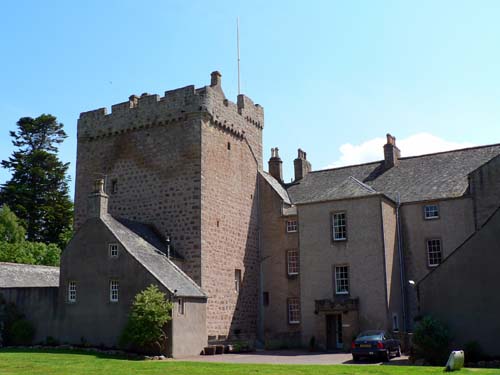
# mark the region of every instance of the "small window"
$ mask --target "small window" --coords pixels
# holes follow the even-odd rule
[[[263,292],[263,305],[265,306],[269,306],[269,292]]]
[[[441,263],[442,259],[442,255],[441,240],[439,239],[429,239],[431,240],[427,240],[427,244],[428,262],[429,267],[435,267],[439,265]]]
[[[109,255],[111,258],[115,258],[118,257],[118,244],[113,243],[108,245],[109,251]]]
[[[288,251],[287,252],[287,272],[289,276],[298,275],[299,273],[299,266],[298,251],[296,250],[290,250]]]
[[[424,217],[426,220],[437,219],[439,218],[439,208],[437,204],[432,204],[434,205],[425,205],[424,208]]]
[[[289,324],[299,324],[300,322],[300,302],[298,298],[289,298],[288,301],[288,318]]]
[[[286,229],[287,233],[290,233],[297,232],[298,224],[297,225],[297,220],[287,220],[286,223]]]
[[[239,293],[241,285],[241,270],[239,269],[235,269],[234,279],[235,291],[237,293]]]
[[[117,193],[118,187],[118,183],[117,179],[113,179],[111,182],[111,193],[113,194]]]
[[[227,144],[227,149],[230,150],[231,150],[231,144],[229,141]]]
[[[70,281],[68,284],[68,302],[73,303],[77,302],[76,301],[77,295],[77,289],[76,282],[74,281]]]
[[[341,266],[335,266],[335,293],[338,294],[349,294],[349,268],[346,264]]]
[[[119,298],[119,282],[115,280],[111,280],[110,283],[110,301],[113,302],[118,302]]]
[[[179,298],[178,301],[178,314],[180,315],[184,315],[185,308],[184,304],[184,300],[183,298]]]
[[[399,323],[398,314],[396,313],[394,313],[392,317],[392,321],[393,331],[399,331]]]
[[[338,213],[334,213],[332,218],[333,230],[333,240],[335,241],[339,241],[346,240],[347,238],[346,214],[345,212],[340,212]]]

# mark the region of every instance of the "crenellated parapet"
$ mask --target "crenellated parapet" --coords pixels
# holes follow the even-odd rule
[[[144,92],[141,96],[131,95],[127,101],[113,105],[110,113],[104,108],[81,113],[78,122],[78,139],[89,140],[156,126],[165,126],[173,122],[184,121],[193,115],[206,116],[215,127],[239,137],[243,137],[248,127],[263,128],[264,120],[264,113],[263,108],[244,95],[238,95],[236,103],[227,100],[222,90],[220,73],[213,71],[211,85],[197,89],[192,85],[170,91],[166,91],[163,97],[155,94],[151,95]]]

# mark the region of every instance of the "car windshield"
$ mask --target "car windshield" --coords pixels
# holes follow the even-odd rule
[[[372,340],[382,340],[383,336],[383,332],[379,331],[366,331],[361,333],[360,333],[357,338],[357,340],[363,340],[367,341]]]

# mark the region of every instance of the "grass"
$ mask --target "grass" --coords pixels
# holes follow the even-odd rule
[[[0,354],[0,374],[5,375],[29,374],[52,375],[77,375],[98,374],[115,375],[139,374],[156,375],[164,374],[173,375],[238,375],[242,374],[275,375],[366,375],[410,375],[443,374],[443,368],[431,367],[402,366],[354,365],[271,365],[186,362],[170,360],[166,361],[143,361],[131,360],[94,353],[73,351],[51,350],[35,350],[1,349]],[[500,374],[500,370],[474,369],[462,369],[459,375],[472,374],[478,375],[487,374]]]

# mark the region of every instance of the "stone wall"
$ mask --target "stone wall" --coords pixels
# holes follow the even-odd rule
[[[323,327],[322,316],[316,313],[315,301],[322,300],[342,301],[346,297],[359,300],[359,330],[391,328],[388,316],[386,267],[381,199],[380,195],[365,198],[350,199],[298,206],[300,241],[300,261],[302,274],[307,276],[301,278],[302,314],[302,330],[303,344],[307,345],[312,336],[320,337],[319,327]],[[349,295],[336,295],[334,289],[334,265],[349,265]],[[332,231],[331,216],[333,212],[345,212],[347,219],[347,241],[332,241]],[[352,339],[346,336],[346,340]]]
[[[269,299],[269,304],[263,307],[263,337],[268,345],[292,344],[300,341],[301,324],[289,324],[288,319],[287,302],[288,298],[300,298],[300,283],[301,271],[299,262],[299,275],[289,276],[287,270],[287,250],[299,250],[299,237],[298,232],[286,233],[286,220],[298,220],[297,216],[283,216],[283,201],[280,197],[265,179],[261,178],[260,187],[262,226],[262,247],[261,254],[263,285],[262,292],[268,293]]]
[[[500,205],[500,156],[497,156],[471,173],[469,180],[470,192],[473,198],[474,206],[474,211],[476,223],[476,228],[480,228],[488,218]]]
[[[55,318],[57,313],[58,301],[58,287],[27,287],[25,288],[0,288],[0,293],[4,298],[7,303],[14,303],[19,311],[25,315],[26,319],[30,321],[35,326],[35,334],[33,342],[36,344],[40,343],[42,344],[46,342],[47,336],[56,337],[58,323]]]
[[[224,337],[255,339],[257,326],[259,265],[258,200],[257,174],[261,167],[262,151],[261,129],[251,123],[243,116],[227,107],[224,101],[219,100],[220,108],[215,112],[220,114],[220,118],[235,123],[241,123],[241,127],[246,129],[244,136],[239,136],[221,128],[211,120],[202,123],[202,189],[201,216],[202,240],[201,244],[202,268],[202,287],[209,295],[207,310],[208,334],[211,338],[224,339]],[[241,286],[239,292],[235,291],[235,270],[241,270]]]
[[[473,200],[467,196],[463,198],[428,202],[420,202],[412,204],[405,204],[401,206],[402,234],[407,280],[419,281],[433,268],[428,266],[427,247],[426,243],[427,239],[437,238],[441,239],[443,259],[459,246],[468,236],[474,232]],[[413,319],[418,313],[417,309],[416,292],[414,288],[408,286],[407,291],[408,301],[408,323],[410,330],[413,326]],[[439,219],[424,220],[424,206],[430,203],[439,205]]]
[[[500,308],[500,299],[498,293],[498,266],[500,262],[500,253],[498,248],[500,228],[500,210],[497,210],[482,227],[453,252],[443,263],[424,278],[419,284],[420,306],[422,314],[430,314],[446,323],[450,329],[454,339],[453,349],[463,349],[465,344],[472,341],[478,342],[486,355],[500,356],[500,347],[498,343],[498,332],[500,332],[500,322],[498,315]]]

